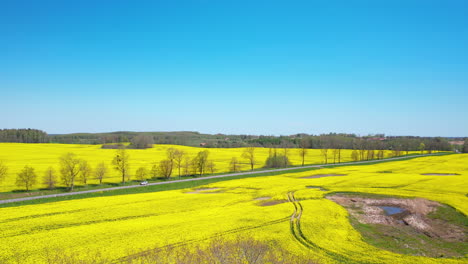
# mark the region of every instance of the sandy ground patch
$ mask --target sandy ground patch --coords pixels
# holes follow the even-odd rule
[[[318,178],[327,177],[344,176],[345,176],[348,174],[317,174],[315,175],[303,177],[301,178],[308,179]]]
[[[306,188],[311,189],[317,189],[321,191],[327,191],[329,190],[320,186],[306,186]]]
[[[187,192],[185,193],[192,194],[203,193],[207,194],[212,193],[217,193],[215,192],[206,192],[209,191],[219,190],[221,188],[201,188],[199,189],[194,190],[196,191]]]
[[[272,198],[273,197],[259,197],[254,199],[255,200],[260,200],[258,201],[264,200],[268,200]]]
[[[271,206],[287,202],[287,200],[270,200],[272,201],[267,201],[260,204],[258,205],[263,206]]]
[[[461,174],[453,173],[425,173],[420,175],[431,176],[454,176],[459,175]]]

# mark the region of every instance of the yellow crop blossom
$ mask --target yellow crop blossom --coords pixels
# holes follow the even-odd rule
[[[10,263],[20,258],[22,263],[45,263],[47,251],[73,252],[85,258],[91,252],[99,252],[105,257],[116,260],[147,249],[170,245],[185,247],[188,251],[191,244],[202,244],[216,237],[233,238],[239,235],[248,235],[267,242],[276,243],[295,255],[304,255],[324,263],[468,263],[468,259],[432,258],[399,254],[377,248],[364,242],[360,233],[350,225],[347,210],[324,197],[329,192],[359,192],[425,198],[447,204],[468,215],[468,199],[465,194],[468,189],[468,155],[460,154],[435,157],[427,157],[369,165],[339,167],[273,176],[224,181],[192,189],[92,198],[6,208],[0,208],[0,262]],[[302,205],[302,213],[300,225],[304,243],[298,242],[291,229],[291,216],[294,210],[293,202],[288,201],[291,191]],[[436,173],[457,174],[448,176],[423,175]],[[317,174],[338,175],[327,177],[316,177]]]

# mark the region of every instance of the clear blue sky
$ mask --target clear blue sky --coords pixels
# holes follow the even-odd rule
[[[0,128],[37,128],[53,133],[122,131],[173,131],[186,130],[210,133],[278,134],[343,132],[360,134],[383,133],[390,135],[453,136],[468,136],[468,1],[431,0],[353,1],[241,1],[116,1],[64,1],[6,0],[0,2],[0,85],[1,103]]]

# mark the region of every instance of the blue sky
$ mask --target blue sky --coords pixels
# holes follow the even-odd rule
[[[0,128],[39,128],[51,133],[130,131],[198,131],[208,133],[278,134],[343,132],[360,134],[383,133],[390,135],[451,136],[468,136],[468,1],[462,1],[238,1],[41,1],[8,0],[0,2],[0,85],[1,102]]]

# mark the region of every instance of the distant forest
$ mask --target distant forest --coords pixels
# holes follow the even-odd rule
[[[0,130],[0,142],[8,142],[29,143],[47,143],[51,140],[50,139],[46,132],[40,130],[34,129],[4,129]]]
[[[35,129],[1,129],[0,134],[0,142],[39,143],[89,144],[101,144],[110,145],[131,142],[130,146],[136,148],[142,148],[157,144],[169,144],[213,148],[229,148],[253,146],[257,147],[278,148],[349,149],[383,149],[403,151],[413,151],[430,150],[449,151],[455,149],[450,144],[448,138],[436,137],[419,137],[374,135],[361,137],[353,134],[338,134],[334,133],[318,135],[298,134],[287,136],[263,136],[247,135],[203,134],[196,132],[124,132],[96,133],[54,134],[49,135],[43,131]]]

